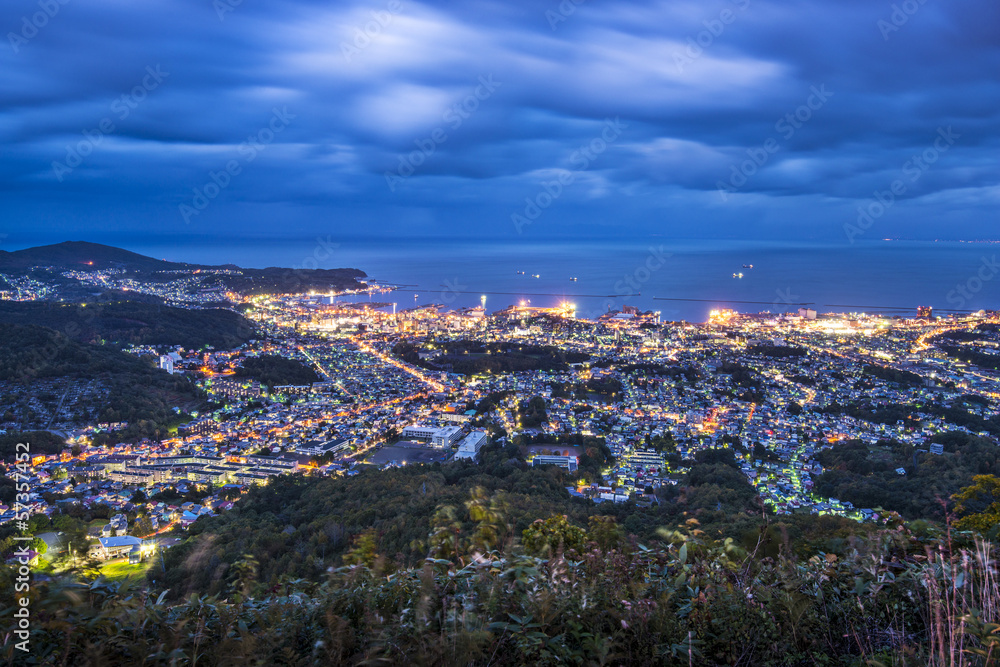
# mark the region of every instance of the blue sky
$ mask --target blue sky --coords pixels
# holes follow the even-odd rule
[[[861,1],[581,2],[548,0],[450,3],[413,1],[256,3],[243,0],[101,0],[9,0],[0,6],[0,231],[3,248],[72,238],[111,241],[135,237],[361,235],[394,237],[454,235],[498,239],[663,235],[681,238],[762,238],[842,241],[862,209],[878,213],[878,227],[866,235],[963,239],[994,237],[1000,200],[1000,5],[985,0]]]

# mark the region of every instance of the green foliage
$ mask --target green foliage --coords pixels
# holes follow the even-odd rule
[[[22,384],[25,392],[31,393],[33,380],[43,378],[85,379],[100,384],[106,391],[106,396],[97,407],[97,421],[129,422],[128,429],[99,435],[94,441],[98,444],[122,441],[133,441],[143,437],[162,438],[179,418],[171,408],[179,404],[201,404],[202,393],[182,376],[170,374],[157,368],[147,359],[141,359],[105,345],[82,344],[50,329],[41,326],[0,324],[0,377]]]
[[[569,523],[565,514],[544,519],[537,519],[527,528],[523,531],[522,539],[525,550],[528,554],[547,557],[568,552],[580,552],[587,541],[588,537],[585,530]]]
[[[793,358],[804,357],[808,354],[806,349],[800,347],[788,345],[779,345],[762,344],[747,347],[747,353],[750,354],[764,356],[775,358]]]
[[[235,564],[231,599],[196,594],[171,603],[163,593],[136,591],[131,583],[79,582],[61,575],[31,586],[32,656],[38,664],[59,664],[67,667],[194,664],[205,665],[409,664],[422,665],[750,665],[754,666],[900,664],[986,665],[999,633],[990,612],[997,603],[995,550],[986,544],[925,560],[922,538],[905,530],[881,531],[841,556],[819,553],[806,558],[757,557],[730,540],[712,541],[693,528],[663,531],[663,542],[619,551],[587,546],[576,559],[531,557],[516,550],[490,554],[466,565],[431,558],[418,567],[384,573],[362,564],[337,569],[309,581],[286,575],[265,591],[258,585],[253,557],[244,556]],[[6,612],[0,626],[0,657],[14,663],[17,619]],[[11,608],[14,571],[0,568],[0,605]]]
[[[0,460],[14,460],[18,452],[23,452],[25,448],[17,449],[19,443],[28,444],[28,452],[31,456],[57,454],[61,453],[66,447],[65,439],[47,431],[32,431],[28,432],[15,432],[0,435]]]
[[[522,402],[518,408],[518,413],[520,425],[525,428],[529,428],[536,427],[548,421],[548,417],[546,409],[546,402],[544,398],[536,396],[527,401]]]
[[[858,440],[846,441],[820,453],[818,459],[827,470],[817,479],[815,490],[820,495],[847,500],[860,507],[879,507],[897,512],[909,519],[932,518],[941,519],[945,516],[942,502],[972,483],[976,475],[1000,475],[1000,449],[990,440],[959,432],[937,435],[931,440],[945,443],[945,454],[916,453],[917,466],[914,466],[914,447],[893,441],[882,441],[871,447]],[[905,468],[906,475],[897,474],[896,468]]]
[[[438,347],[443,348],[444,354],[432,362],[420,362],[417,347],[408,343],[397,344],[393,350],[396,355],[408,362],[430,367],[450,366],[453,372],[470,375],[485,373],[505,373],[535,370],[567,370],[570,364],[586,361],[591,357],[584,353],[567,351],[556,346],[529,345],[506,342],[483,343],[475,340],[437,342]]]
[[[607,546],[625,539],[617,531],[647,541],[656,537],[658,528],[697,517],[706,535],[738,538],[759,528],[761,509],[754,491],[734,464],[731,450],[719,450],[710,463],[694,463],[688,487],[663,489],[661,502],[641,508],[635,502],[598,504],[568,495],[567,490],[578,478],[555,466],[529,467],[521,460],[518,446],[493,444],[482,448],[479,465],[468,463],[404,467],[384,470],[366,469],[351,478],[278,477],[266,486],[252,489],[228,513],[200,520],[189,529],[190,538],[164,554],[166,571],[149,574],[170,590],[173,597],[193,593],[226,595],[232,592],[228,571],[247,553],[260,563],[257,584],[263,591],[278,584],[282,576],[312,579],[341,564],[355,537],[368,531],[375,541],[375,552],[396,568],[417,564],[427,557],[467,562],[475,555],[510,546],[536,519],[564,515],[573,526],[587,526],[595,515],[615,524],[588,536]]]
[[[995,530],[1000,522],[1000,478],[994,475],[978,475],[973,478],[973,485],[963,488],[951,498],[956,502],[955,511],[960,518],[956,523],[956,527],[961,530],[975,530],[985,534]]]
[[[320,381],[320,378],[313,369],[297,360],[271,355],[246,358],[236,372],[237,377],[253,378],[270,387],[285,385],[302,385]]]
[[[907,371],[903,371],[884,366],[873,364],[869,364],[864,367],[863,374],[886,381],[902,385],[914,385],[918,386],[923,384],[923,379],[920,375]]]
[[[239,346],[256,335],[252,322],[237,313],[222,309],[188,309],[137,301],[96,302],[83,304],[56,303],[45,301],[11,302],[3,300],[0,304],[0,324],[39,325],[57,330],[80,342],[89,343],[112,342],[119,345],[179,345],[189,349],[197,349],[207,345],[227,349]]]

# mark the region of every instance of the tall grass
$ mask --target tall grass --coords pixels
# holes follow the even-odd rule
[[[32,664],[69,666],[410,664],[417,665],[739,665],[743,666],[868,665],[956,667],[998,665],[1000,593],[994,545],[963,535],[959,547],[949,538],[927,544],[901,531],[888,531],[839,555],[820,554],[806,560],[785,556],[765,558],[691,532],[665,532],[666,545],[603,550],[592,543],[582,550],[538,559],[510,549],[467,559],[428,558],[422,567],[393,570],[380,563],[332,569],[326,582],[283,579],[278,586],[253,585],[250,571],[228,598],[196,596],[174,603],[125,583],[56,580],[35,583],[31,590]],[[19,665],[25,658],[16,649],[10,579],[0,582],[0,660]]]

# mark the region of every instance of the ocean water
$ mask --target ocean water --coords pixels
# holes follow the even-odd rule
[[[150,239],[117,244],[140,253],[171,260],[213,264],[233,263],[249,267],[359,268],[375,279],[409,287],[383,299],[397,302],[400,308],[437,302],[452,307],[478,305],[484,292],[490,312],[525,299],[538,307],[573,301],[581,315],[595,316],[624,304],[660,311],[667,320],[704,321],[711,309],[729,307],[742,312],[795,311],[804,302],[821,312],[853,310],[913,314],[918,305],[930,305],[939,311],[1000,308],[1000,268],[993,265],[1000,249],[994,244],[906,241],[860,241],[852,245],[762,241],[671,240],[663,237],[567,241],[550,240],[510,243],[448,239],[315,238],[170,242]],[[656,297],[693,301],[665,301]]]

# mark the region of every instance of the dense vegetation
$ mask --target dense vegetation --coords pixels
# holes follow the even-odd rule
[[[240,274],[219,275],[219,279],[228,289],[245,294],[287,294],[308,292],[312,290],[327,291],[363,287],[359,280],[366,277],[365,272],[357,269],[298,269],[270,267],[263,269],[242,269]]]
[[[644,540],[655,539],[659,527],[698,517],[706,532],[714,536],[730,535],[739,539],[756,540],[760,511],[755,493],[733,463],[732,457],[697,463],[692,470],[690,484],[682,489],[664,488],[660,503],[644,509],[633,502],[605,506],[570,496],[566,490],[584,471],[571,475],[561,468],[547,466],[533,468],[525,464],[516,445],[485,447],[480,465],[464,463],[378,470],[370,469],[348,479],[284,478],[264,488],[255,489],[231,511],[222,516],[200,521],[191,528],[193,538],[166,554],[166,573],[150,574],[178,596],[193,592],[224,593],[232,589],[235,564],[249,555],[256,560],[261,591],[276,584],[283,575],[310,578],[318,577],[344,554],[353,540],[366,531],[374,531],[379,551],[399,567],[416,564],[433,549],[442,549],[442,543],[465,543],[476,538],[476,520],[466,504],[477,488],[502,510],[509,526],[496,536],[498,546],[515,538],[537,518],[565,514],[574,525],[586,526],[591,516],[610,514],[629,532]],[[605,459],[596,451],[586,454],[597,468]],[[601,446],[591,442],[585,449]]]
[[[138,278],[146,280],[162,280],[171,276],[164,271],[222,268],[231,269],[239,268],[232,265],[216,267],[159,260],[118,248],[89,242],[65,242],[10,252],[0,250],[0,269],[6,272],[27,270],[33,267],[49,267],[76,270],[123,269]],[[360,286],[358,280],[366,276],[365,272],[355,269],[299,269],[271,267],[262,269],[240,269],[240,273],[225,273],[217,276],[218,281],[230,290],[251,294],[276,293],[300,293],[312,290],[346,289]]]
[[[188,268],[194,265],[163,261],[114,247],[90,242],[76,242],[70,241],[55,244],[24,249],[11,252],[0,250],[0,270],[6,272],[25,269],[37,266],[50,266],[61,269],[82,270],[121,269],[149,271],[161,271]]]
[[[419,356],[419,347],[410,343],[397,343],[392,352],[405,361],[433,369],[448,368],[457,373],[469,375],[484,373],[506,373],[536,370],[568,370],[569,364],[585,362],[591,358],[588,354],[563,350],[555,346],[528,345],[506,342],[490,343],[486,344],[476,341],[463,340],[438,343],[443,353],[432,361],[422,361]]]
[[[68,304],[43,301],[18,302],[0,301],[0,323],[41,325],[57,330],[71,338],[83,342],[109,342],[121,345],[179,345],[189,349],[197,349],[207,346],[230,348],[239,346],[256,335],[252,323],[237,313],[222,309],[186,309],[151,303],[130,300],[81,304]]]
[[[948,345],[939,345],[940,349],[950,356],[986,369],[996,370],[1000,370],[1000,355],[996,354],[991,354],[961,347]]]
[[[795,358],[807,356],[807,350],[801,347],[786,345],[759,344],[747,347],[747,353],[750,354],[770,357],[775,358]]]
[[[245,358],[242,364],[236,371],[236,376],[254,379],[271,388],[284,385],[303,385],[317,382],[321,379],[313,369],[297,360],[271,355]]]
[[[730,361],[725,361],[718,368],[718,373],[730,375],[734,384],[737,388],[736,395],[739,399],[748,402],[761,403],[766,400],[766,392],[763,379],[752,369],[742,364]]]
[[[25,451],[23,447],[19,449],[17,445],[21,443],[28,445],[28,453],[32,456],[58,454],[67,448],[65,439],[46,431],[34,431],[30,432],[14,432],[0,435],[0,461],[11,461],[16,459],[16,454]],[[1,497],[0,502],[4,502]]]
[[[904,371],[874,364],[869,364],[864,367],[863,373],[868,376],[902,385],[921,385],[925,382],[920,375],[909,371]]]
[[[5,400],[15,401],[9,409],[26,419],[27,412],[24,406],[32,394],[34,381],[47,378],[84,379],[102,384],[106,396],[97,407],[97,422],[129,422],[127,429],[112,434],[100,434],[94,441],[99,444],[109,440],[130,441],[143,437],[163,437],[179,418],[172,407],[185,404],[194,405],[202,403],[202,393],[183,377],[169,374],[155,367],[152,361],[124,353],[110,346],[80,343],[50,329],[41,326],[0,324],[0,377],[12,382],[17,391],[7,393]]]
[[[972,482],[974,476],[987,474],[1000,475],[1000,449],[993,441],[959,432],[934,435],[931,442],[944,444],[944,454],[917,453],[913,446],[887,440],[870,447],[859,440],[847,441],[820,453],[819,458],[826,470],[818,479],[815,489],[818,494],[851,502],[860,507],[878,507],[897,512],[909,519],[931,518],[944,519],[943,502]],[[903,469],[905,474],[898,473],[896,469]]]
[[[626,522],[643,512],[628,506],[600,506],[556,500],[557,468],[529,478],[494,448],[493,473],[508,467],[520,489],[474,485],[494,477],[457,465],[452,476],[466,482],[449,484],[444,469],[373,471],[353,480],[284,480],[273,489],[261,489],[239,503],[229,525],[221,518],[198,521],[196,536],[167,553],[165,574],[157,562],[149,575],[157,584],[146,591],[90,580],[84,567],[79,580],[64,576],[32,583],[30,647],[34,664],[78,666],[404,664],[431,665],[759,665],[767,667],[819,665],[995,666],[1000,591],[996,549],[966,533],[945,534],[924,523],[863,526],[830,517],[795,517],[779,525],[763,516],[743,541],[726,538],[688,514],[662,514],[640,524],[647,537],[639,541]],[[0,653],[11,664],[18,659],[13,568],[0,567],[0,605],[6,608]],[[418,527],[413,564],[404,564],[392,551],[408,539],[395,516],[409,502],[421,503],[419,516],[434,518]],[[307,516],[306,505],[321,503],[337,483],[348,488],[321,512],[342,507],[360,520],[356,527]],[[697,464],[698,476],[731,467],[726,452],[716,452]],[[383,494],[391,500],[366,512],[364,505]],[[533,511],[525,507],[522,494],[542,501]],[[1000,489],[995,478],[982,485]],[[164,581],[173,588],[157,595]]]
[[[880,424],[896,424],[901,422],[909,428],[917,428],[920,424],[920,414],[942,417],[948,422],[957,426],[964,427],[976,432],[986,432],[994,436],[1000,435],[1000,416],[993,415],[988,418],[970,411],[966,407],[970,405],[978,409],[983,407],[980,402],[963,399],[949,406],[938,403],[912,404],[874,404],[870,402],[856,402],[846,405],[832,403],[819,410],[828,413],[842,413],[858,419]]]

